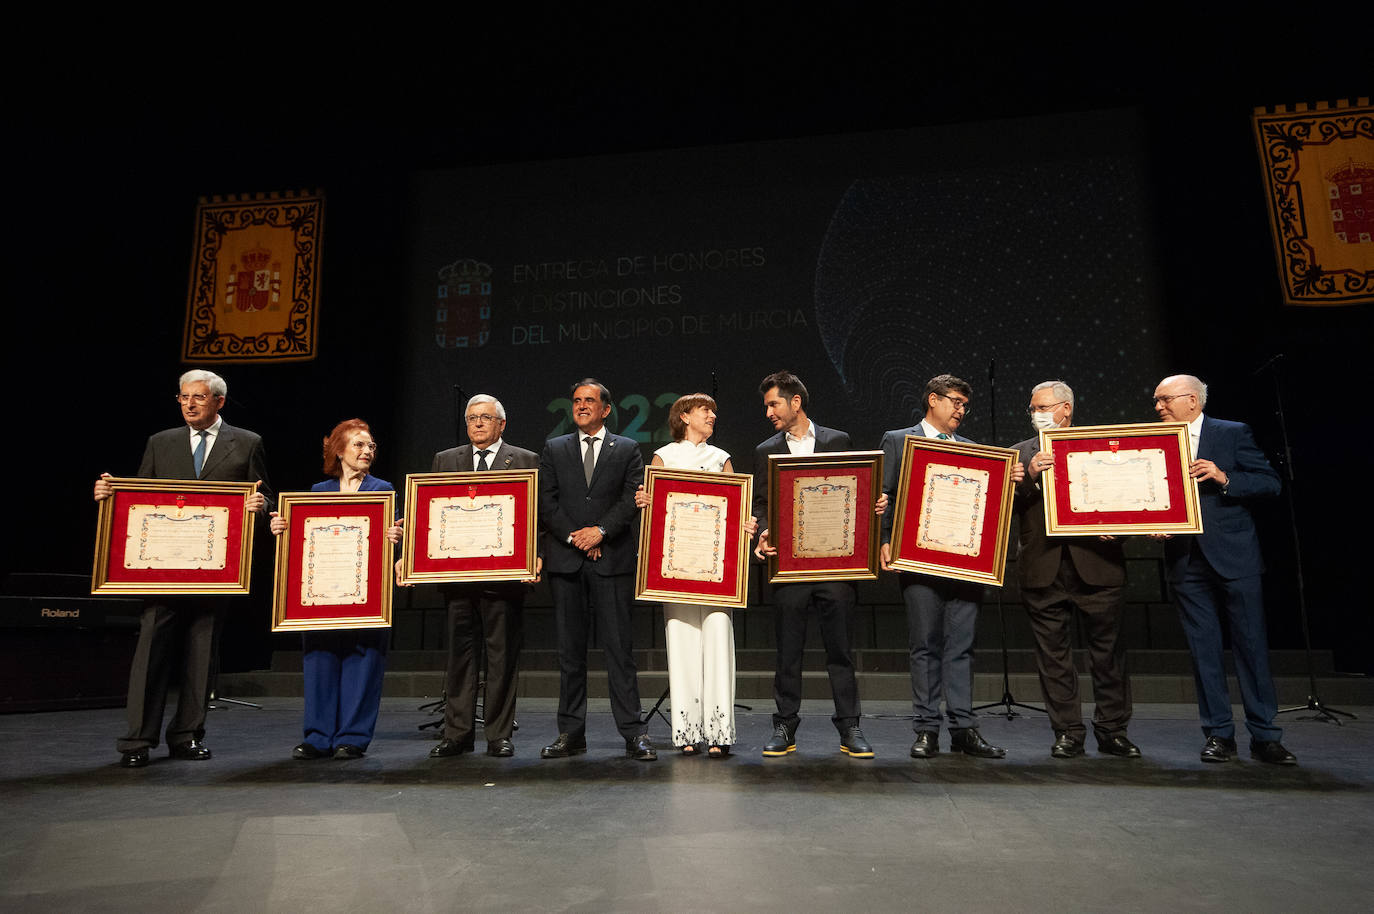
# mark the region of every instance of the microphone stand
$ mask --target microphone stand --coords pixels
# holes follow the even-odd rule
[[[1001,658],[1003,682],[1003,693],[1000,701],[973,706],[972,711],[976,712],[991,708],[997,708],[1002,710],[990,713],[990,716],[1004,716],[1008,721],[1021,716],[1013,708],[1017,708],[1049,714],[1047,709],[1017,702],[1010,689],[1008,639],[1002,590],[999,586],[996,593],[996,603],[1001,635]],[[990,360],[988,371],[989,389],[989,405],[991,416],[991,438],[994,442],[999,441],[996,428],[995,358]]]
[[[1282,360],[1283,354],[1279,352],[1253,373],[1256,374],[1270,368],[1274,383],[1276,414],[1283,446],[1283,468],[1287,482],[1286,491],[1294,553],[1298,600],[1309,684],[1309,694],[1305,705],[1280,709],[1277,713],[1282,714],[1312,710],[1312,715],[1301,719],[1342,724],[1339,715],[1355,720],[1356,714],[1327,706],[1322,702],[1318,692],[1311,642],[1296,504],[1295,480],[1296,476],[1283,405],[1282,387],[1278,363]]]

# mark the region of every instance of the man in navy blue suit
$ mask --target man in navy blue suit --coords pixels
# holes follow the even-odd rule
[[[563,758],[586,751],[587,650],[590,620],[593,612],[605,655],[612,712],[630,758],[652,762],[658,757],[640,716],[640,703],[631,637],[631,607],[637,554],[639,512],[634,503],[634,492],[643,479],[643,459],[636,441],[610,433],[603,425],[611,410],[611,394],[601,382],[587,377],[573,386],[573,420],[578,432],[548,440],[542,452],[539,467],[539,516],[545,534],[545,565],[554,604],[560,666],[559,737],[540,752],[543,758]]]
[[[999,759],[1006,756],[1006,750],[988,743],[979,732],[972,708],[972,660],[978,604],[982,596],[982,585],[961,580],[907,572],[898,573],[908,619],[909,661],[916,737],[909,754],[920,760],[938,755],[938,734],[941,718],[939,703],[943,694],[950,735],[950,750],[978,758]],[[925,412],[922,420],[910,427],[885,432],[882,442],[884,454],[884,492],[891,500],[896,498],[905,439],[909,435],[972,443],[955,432],[968,412],[972,389],[965,380],[943,373],[928,380],[923,397]],[[890,513],[883,518],[881,555],[883,570],[890,570],[893,519]],[[1018,462],[1012,480],[1019,482],[1024,471]]]
[[[1165,546],[1167,575],[1191,649],[1202,729],[1206,739],[1201,755],[1202,762],[1229,762],[1237,750],[1224,661],[1220,613],[1224,609],[1229,619],[1232,647],[1253,758],[1270,764],[1295,765],[1298,761],[1281,743],[1282,730],[1276,726],[1277,700],[1269,665],[1261,576],[1264,569],[1255,525],[1248,504],[1250,499],[1278,494],[1282,484],[1245,424],[1214,419],[1202,413],[1207,401],[1207,386],[1192,375],[1174,375],[1161,380],[1154,393],[1153,406],[1161,421],[1188,422],[1192,448],[1191,477],[1197,480],[1204,534],[1168,537]]]

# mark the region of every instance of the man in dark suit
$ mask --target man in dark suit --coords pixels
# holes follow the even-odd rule
[[[772,588],[777,657],[774,687],[775,706],[773,735],[761,752],[766,757],[782,757],[794,751],[802,692],[802,664],[809,610],[815,609],[826,654],[826,664],[835,710],[832,720],[840,736],[840,751],[854,758],[874,758],[874,752],[859,726],[861,711],[851,646],[857,591],[852,581],[782,584]],[[810,454],[851,450],[851,439],[845,432],[819,426],[808,418],[809,395],[801,380],[788,371],[779,371],[764,378],[760,385],[767,417],[777,433],[757,446],[755,454],[753,513],[761,530],[756,555],[761,558],[776,553],[777,547],[768,541],[768,458],[770,454]],[[876,507],[880,514],[886,506],[886,499],[880,499]]]
[[[559,737],[541,751],[542,758],[561,758],[586,751],[587,658],[589,623],[593,612],[606,660],[612,712],[630,758],[643,761],[657,760],[656,752],[641,719],[636,667],[632,652],[631,606],[637,553],[639,512],[634,505],[634,492],[643,479],[643,458],[634,440],[608,433],[603,423],[612,409],[609,389],[591,377],[573,385],[573,420],[578,432],[548,440],[540,456],[539,515],[545,534],[545,566],[554,603],[560,664]]]
[[[1061,760],[1083,755],[1086,735],[1070,636],[1071,617],[1076,606],[1088,646],[1095,704],[1093,728],[1100,753],[1125,758],[1140,758],[1139,749],[1126,737],[1133,706],[1120,632],[1126,574],[1121,541],[1114,537],[1047,537],[1041,475],[1052,468],[1051,454],[1040,451],[1038,435],[1014,445],[1027,474],[1015,490],[1014,508],[1019,527],[1018,582],[1034,636],[1041,689],[1055,737],[1050,755]],[[1032,425],[1038,429],[1067,428],[1073,424],[1074,392],[1063,381],[1045,381],[1032,388],[1029,409]]]
[[[908,618],[909,660],[916,738],[909,754],[915,758],[930,758],[938,753],[938,734],[941,718],[939,704],[943,693],[953,751],[980,758],[1005,758],[1006,750],[990,744],[980,735],[972,709],[972,660],[978,603],[983,595],[981,584],[909,572],[898,573]],[[911,427],[885,432],[881,443],[884,454],[884,493],[890,498],[896,498],[905,439],[909,435],[970,442],[955,433],[967,412],[972,391],[967,381],[944,373],[929,380],[924,391],[925,418]],[[882,566],[889,571],[893,519],[885,515],[882,526]]]
[[[518,664],[523,642],[523,606],[529,583],[521,581],[493,581],[446,585],[442,590],[447,602],[449,635],[445,685],[446,694],[443,738],[430,750],[429,757],[438,758],[457,755],[474,750],[478,669],[477,640],[483,638],[486,661],[484,728],[488,756],[512,757]],[[464,414],[470,444],[441,451],[433,457],[432,472],[465,472],[539,468],[539,457],[534,453],[503,442],[507,416],[501,403],[490,395],[480,394],[469,399]],[[542,551],[536,567],[542,567]]]
[[[168,686],[178,644],[181,652],[181,684],[176,711],[165,732],[171,758],[187,760],[208,760],[212,753],[203,744],[211,671],[229,599],[208,597],[171,597],[149,601],[142,614],[139,637],[131,668],[127,705],[128,733],[116,742],[123,767],[136,768],[148,765],[150,749],[158,745]],[[228,391],[224,380],[212,372],[192,369],[180,377],[178,399],[185,424],[150,436],[138,472],[138,477],[256,482],[257,490],[248,500],[248,509],[266,514],[272,508],[263,445],[258,434],[226,424],[219,415]],[[99,501],[113,494],[105,473],[94,485],[94,499]]]
[[[1208,387],[1193,375],[1176,375],[1161,380],[1154,393],[1154,408],[1161,421],[1189,422],[1193,456],[1189,473],[1197,482],[1204,534],[1167,537],[1165,548],[1167,575],[1191,649],[1202,728],[1206,738],[1200,759],[1215,763],[1230,761],[1236,751],[1235,730],[1223,657],[1223,644],[1219,612],[1223,607],[1229,618],[1232,646],[1253,758],[1272,764],[1295,765],[1298,760],[1281,743],[1282,729],[1276,726],[1277,699],[1269,667],[1266,626],[1262,595],[1263,564],[1256,528],[1248,504],[1250,499],[1279,494],[1281,481],[1257,445],[1248,425],[1204,416]]]

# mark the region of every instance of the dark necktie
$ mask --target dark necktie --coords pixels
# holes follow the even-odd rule
[[[936,437],[941,440],[950,440],[950,436],[945,433],[939,433]]]
[[[584,474],[586,483],[589,488],[592,478],[595,465],[595,447],[596,439],[588,435],[584,440],[586,447],[586,451],[584,457]]]
[[[198,434],[200,438],[193,456],[193,461],[196,477],[200,478],[201,473],[204,461],[206,455],[208,432],[207,430],[200,430]]]
[[[485,471],[489,469],[488,457],[492,453],[487,448],[478,452],[478,461],[476,467],[476,471]]]

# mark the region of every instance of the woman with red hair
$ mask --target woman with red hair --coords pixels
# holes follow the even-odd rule
[[[360,629],[303,632],[304,710],[304,740],[293,749],[292,758],[308,760],[330,757],[346,760],[362,758],[372,739],[379,711],[389,629]],[[357,418],[340,422],[323,442],[324,472],[329,478],[312,486],[314,492],[370,492],[394,490],[390,483],[369,475],[377,447],[367,423]],[[285,531],[285,523],[274,511],[271,516],[271,531],[277,535]],[[399,538],[395,526],[386,535],[395,543]]]

